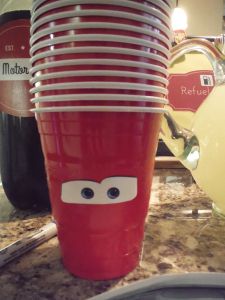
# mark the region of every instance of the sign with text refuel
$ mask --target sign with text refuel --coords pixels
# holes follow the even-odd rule
[[[170,74],[169,79],[169,87],[168,85],[169,95],[168,93],[169,102],[173,109],[179,111],[190,111],[195,112],[201,104],[207,97],[211,92],[215,84],[214,76],[213,71],[209,70],[199,70],[197,71],[190,72],[183,74]]]

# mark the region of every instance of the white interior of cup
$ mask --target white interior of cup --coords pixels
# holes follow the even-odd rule
[[[153,60],[155,60],[161,63],[166,66],[170,65],[169,64],[168,60],[165,58],[157,54],[151,53],[144,51],[137,50],[125,48],[115,47],[101,47],[95,46],[93,47],[76,47],[56,49],[45,51],[42,53],[37,54],[33,56],[32,56],[30,60],[31,64],[35,63],[38,60],[48,58],[52,59],[52,57],[59,55],[69,54],[84,53],[98,53],[117,54],[135,56],[141,57]]]
[[[104,29],[121,30],[133,32],[140,34],[146,35],[154,38],[162,42],[170,49],[171,44],[170,40],[161,34],[155,32],[141,27],[128,25],[126,24],[121,24],[105,22],[75,22],[71,24],[61,25],[57,25],[51,28],[48,28],[40,31],[31,36],[30,43],[30,45],[34,45],[37,40],[48,35],[55,33],[72,30],[83,29],[88,29],[93,28],[100,29]],[[76,33],[72,32],[71,34],[72,36]],[[67,36],[69,35],[65,35],[63,36]],[[50,38],[53,39],[54,41],[54,38]]]
[[[172,37],[172,32],[164,25],[159,22],[153,17],[149,18],[150,17],[141,16],[131,13],[119,11],[103,10],[96,10],[91,9],[87,10],[77,10],[57,13],[43,17],[35,21],[31,26],[30,30],[32,36],[34,33],[36,29],[44,24],[61,19],[67,18],[67,19],[71,18],[89,16],[90,16],[112,17],[126,19],[135,21],[140,22],[144,24],[150,25],[160,30],[165,33],[165,34],[171,41]]]
[[[38,82],[50,79],[56,79],[74,77],[81,77],[85,79],[85,77],[94,77],[98,76],[105,77],[118,77],[129,78],[142,79],[159,82],[167,86],[169,81],[165,78],[160,76],[143,73],[135,72],[124,71],[112,70],[81,70],[79,71],[69,71],[55,72],[47,74],[42,75],[38,75],[30,79],[30,84],[34,84]]]
[[[166,104],[168,103],[168,99],[164,98],[149,96],[145,96],[127,95],[121,94],[123,95],[113,94],[67,94],[65,95],[45,96],[32,98],[31,101],[32,103],[51,102],[55,102],[76,101],[121,101],[148,102]]]
[[[43,48],[60,44],[65,43],[84,41],[93,42],[117,42],[125,44],[131,44],[146,47],[160,52],[166,56],[168,59],[170,56],[170,51],[165,47],[158,44],[154,42],[148,41],[144,39],[140,38],[129,37],[121,35],[117,35],[95,34],[79,34],[79,35],[60,37],[58,37],[54,39],[48,39],[37,43],[33,46],[30,48],[30,52],[31,56],[37,51]]]
[[[168,95],[168,91],[167,89],[162,87],[145,84],[130,83],[112,82],[104,82],[95,81],[91,82],[82,82],[70,83],[50,84],[42,86],[40,85],[29,90],[32,94],[44,91],[61,90],[66,90],[71,89],[69,90],[78,89],[108,89],[127,90],[146,91],[160,93],[164,95]]]
[[[35,108],[30,110],[35,113],[50,112],[134,112],[153,113],[164,113],[168,110],[159,108],[144,107],[126,106],[125,106],[63,106],[59,107],[55,107]]]
[[[142,62],[130,61],[131,60],[113,59],[101,59],[98,58],[94,59],[74,59],[62,60],[46,63],[40,64],[30,69],[30,74],[34,74],[39,72],[42,70],[49,69],[57,67],[73,66],[86,65],[96,65],[111,66],[132,67],[144,69],[159,72],[163,74],[167,77],[168,75],[168,70],[165,68],[155,65]]]
[[[108,1],[102,0],[61,0],[56,2],[41,6],[37,10],[32,13],[31,19],[31,23],[33,24],[35,20],[43,14],[54,9],[72,5],[93,4],[113,5],[131,8],[142,11],[143,12],[148,13],[154,16],[163,22],[170,28],[170,18],[162,12],[157,9],[151,7],[143,4],[125,0],[106,0]],[[166,9],[169,15],[170,12],[170,8],[168,6]]]

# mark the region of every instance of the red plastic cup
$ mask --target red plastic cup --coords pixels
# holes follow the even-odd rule
[[[164,98],[145,96],[126,95],[117,94],[119,95],[113,94],[72,94],[70,95],[47,96],[45,97],[36,97],[31,99],[31,102],[35,104],[37,108],[52,107],[66,107],[83,106],[81,107],[88,106],[113,106],[121,107],[119,106],[139,107],[164,108],[164,104],[168,104],[168,99]]]
[[[50,78],[50,76],[56,76],[60,77],[67,76],[66,73],[67,72],[72,75],[72,72],[87,71],[85,72],[100,71],[115,71],[132,72],[135,74],[143,74],[150,75],[159,76],[166,79],[168,76],[168,71],[164,68],[150,64],[145,63],[141,62],[127,60],[105,59],[102,58],[98,59],[83,59],[82,60],[76,59],[58,61],[50,63],[44,63],[35,67],[30,69],[30,72],[32,75],[31,83],[33,84],[41,78]]]
[[[172,2],[170,1],[162,1],[160,0],[156,2],[153,0],[148,0],[150,1],[145,1],[145,5],[147,5],[154,8],[159,10],[166,14],[168,17],[169,13],[169,9],[170,10],[172,6]],[[34,12],[42,6],[48,4],[55,2],[55,0],[40,0],[38,1],[34,1],[33,4],[32,8],[32,12]],[[140,3],[140,1],[138,0],[135,1],[138,3]]]
[[[70,60],[74,60],[74,65],[77,64],[78,66],[78,70],[85,68],[82,63],[78,64],[76,60],[83,59],[96,59],[96,62],[103,59],[122,60],[126,63],[130,61],[140,63],[145,63],[149,65],[149,66],[153,65],[161,67],[165,69],[168,65],[168,60],[165,58],[159,55],[145,51],[140,51],[133,49],[127,49],[115,47],[95,47],[80,47],[64,48],[56,50],[42,51],[44,52],[38,51],[41,53],[32,56],[31,59],[32,66],[44,69],[50,68],[52,67],[45,67],[45,64],[54,62],[59,63],[62,61]],[[63,70],[70,70],[65,62],[63,69],[59,68],[58,71]],[[120,64],[118,70],[120,70],[120,66],[124,64]],[[118,65],[115,64],[115,67],[118,67]],[[141,66],[144,69],[148,69]],[[89,66],[91,69],[91,64]],[[73,66],[71,63],[71,67]]]
[[[106,99],[105,101],[98,100],[92,101],[91,100],[87,101],[77,100],[79,101],[73,101],[53,102],[39,102],[39,103],[35,105],[39,108],[48,108],[53,107],[51,108],[60,107],[75,107],[80,106],[84,107],[89,106],[122,106],[133,107],[154,108],[164,108],[165,103],[157,102],[150,102],[138,101],[134,102],[128,101],[111,101]]]
[[[36,10],[32,11],[31,22],[33,24],[38,20],[47,16],[56,14],[64,12],[68,12],[75,10],[79,6],[79,10],[94,9],[106,10],[117,11],[121,11],[135,14],[141,16],[147,16],[166,26],[168,28],[170,28],[170,20],[169,16],[172,11],[169,7],[165,15],[160,9],[157,9],[153,6],[144,4],[139,1],[138,2],[132,1],[108,1],[102,4],[100,0],[98,3],[87,3],[90,1],[83,1],[82,3],[78,1],[74,1],[72,4],[67,1],[50,1],[46,2]]]
[[[105,280],[120,277],[132,271],[139,263],[142,247],[145,220],[148,210],[154,161],[160,126],[161,115],[156,113],[79,112],[44,113],[37,114],[37,120],[41,137],[50,192],[53,215],[57,224],[59,240],[63,262],[68,271],[77,276],[88,279],[97,280]]]
[[[77,82],[90,82],[94,81],[105,82],[110,82],[139,83],[152,85],[166,87],[169,81],[163,76],[158,76],[151,74],[147,74],[143,72],[135,72],[131,71],[131,72],[115,70],[99,70],[96,66],[96,70],[83,70],[79,71],[75,69],[76,70],[61,72],[49,72],[46,74],[39,74],[30,80],[34,84],[38,84],[38,86],[43,85],[62,83]]]
[[[31,45],[33,46],[41,42],[46,41],[50,39],[53,40],[59,37],[66,37],[68,38],[75,35],[86,34],[98,34],[111,35],[124,36],[124,40],[127,37],[135,37],[146,41],[150,41],[162,46],[167,49],[170,49],[170,43],[169,39],[158,33],[145,28],[139,28],[136,26],[132,26],[125,24],[117,24],[106,22],[101,22],[86,22],[85,24],[80,22],[78,23],[74,23],[70,25],[54,27],[46,30],[44,30],[35,35],[31,36]]]
[[[133,95],[138,96],[138,95],[164,98],[167,94],[167,87],[162,87],[158,85],[157,86],[149,84],[128,83],[120,82],[98,82],[90,81],[88,82],[76,82],[72,83],[52,84],[40,86],[35,88],[31,89],[31,93],[35,94],[36,97],[40,97],[64,95],[77,94],[77,95],[82,94],[106,94],[113,95],[111,94],[124,95]]]
[[[31,35],[38,34],[44,30],[48,29],[52,29],[56,26],[60,25],[70,25],[75,24],[78,22],[84,23],[95,22],[113,23],[117,24],[130,25],[138,27],[139,29],[143,28],[149,30],[149,33],[152,32],[159,34],[171,40],[171,32],[169,28],[161,23],[158,19],[150,16],[142,16],[132,13],[117,10],[101,9],[98,10],[94,9],[85,9],[83,10],[72,10],[68,12],[55,13],[42,17],[35,21],[33,23],[31,27]]]
[[[50,50],[63,49],[81,47],[105,47],[122,48],[126,49],[143,51],[149,53],[153,53],[158,55],[164,58],[169,58],[170,54],[169,49],[162,45],[155,39],[151,40],[151,36],[149,40],[144,38],[140,38],[126,35],[112,34],[87,34],[76,34],[75,35],[58,37],[53,39],[41,40],[37,43],[34,44],[30,49],[30,55],[33,56],[40,53],[44,53]]]

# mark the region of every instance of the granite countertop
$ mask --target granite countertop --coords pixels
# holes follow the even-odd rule
[[[195,272],[225,272],[225,219],[212,213],[210,200],[194,183],[189,171],[182,169],[174,170],[155,170],[149,213],[146,223],[143,254],[140,266],[126,276],[117,280],[101,281],[88,281],[71,276],[63,267],[60,256],[57,237],[51,239],[0,269],[0,299],[15,300],[43,299],[66,300],[74,299],[78,300],[85,299],[111,289],[119,288],[132,282],[161,274]],[[9,203],[1,191],[0,206],[1,211],[0,224],[0,248],[5,246],[32,231],[39,228],[50,221],[51,217],[48,213],[34,214],[30,212],[17,212]]]

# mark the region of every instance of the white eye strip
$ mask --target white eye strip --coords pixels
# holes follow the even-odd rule
[[[84,203],[88,204],[89,200],[92,199],[92,201],[95,197],[95,192],[98,188],[98,183],[91,181],[79,180],[75,180],[77,181],[72,181],[66,182],[62,184],[62,188],[61,197],[63,202],[68,203]],[[92,193],[93,190],[93,195]]]
[[[125,202],[133,200],[137,195],[137,177],[121,177],[110,177],[105,179],[100,183],[92,181],[81,180],[77,180],[66,182],[62,184],[62,191],[61,195],[62,201],[66,203],[81,204],[112,204]]]
[[[119,202],[131,201],[133,199],[137,196],[137,178],[135,177],[111,177],[103,180],[101,184],[101,188],[105,193],[103,194],[107,195],[107,200],[111,203]],[[110,198],[110,194],[112,196],[114,195],[109,191],[114,188],[115,188],[119,190],[119,196],[113,200],[113,198]]]

